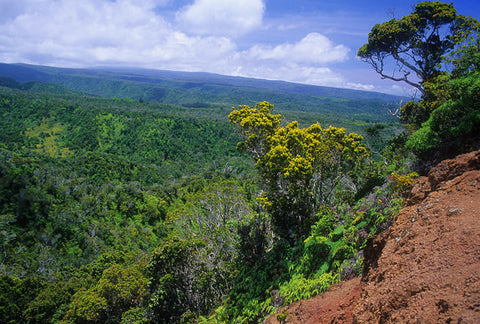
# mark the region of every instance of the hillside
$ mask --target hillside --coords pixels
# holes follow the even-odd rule
[[[0,64],[0,77],[11,78],[20,83],[37,82],[56,84],[68,89],[91,95],[124,98],[139,99],[164,103],[181,105],[194,108],[212,105],[235,106],[242,104],[253,105],[257,102],[264,100],[274,102],[277,109],[294,111],[313,112],[325,114],[367,115],[372,120],[388,120],[388,106],[401,101],[399,97],[373,92],[362,91],[297,84],[285,82],[226,76],[208,73],[181,72],[126,68],[108,68],[72,69],[20,64]]]
[[[480,295],[480,224],[478,220],[480,205],[480,151],[459,156],[455,159],[443,161],[430,171],[427,177],[420,177],[415,181],[408,204],[398,215],[393,226],[387,231],[374,238],[369,243],[365,252],[365,266],[362,278],[358,278],[332,286],[327,292],[312,299],[297,302],[280,311],[280,316],[273,315],[264,323],[278,323],[278,319],[286,318],[286,323],[385,323],[478,323],[480,319],[479,299]]]
[[[435,1],[420,1],[411,14],[374,25],[364,46],[356,33],[347,32],[366,28],[355,11],[341,13],[354,24],[325,35],[310,31],[300,42],[292,39],[307,27],[289,23],[280,12],[265,14],[265,1],[257,1],[257,27],[237,28],[234,17],[244,24],[251,13],[229,7],[228,20],[217,25],[214,18],[205,20],[215,35],[187,23],[181,16],[202,17],[196,6],[168,2],[170,20],[161,18],[162,7],[141,3],[144,16],[127,0],[112,7],[66,6],[57,12],[8,6],[13,39],[6,38],[4,60],[82,66],[78,68],[0,63],[0,324],[35,323],[69,324],[86,323],[196,323],[480,323],[480,55],[480,21],[457,13],[452,4]],[[403,98],[380,93],[213,74],[116,67],[114,63],[209,71],[239,71],[245,75],[357,85],[374,84],[376,89],[411,86],[416,98]],[[87,34],[70,33],[77,17],[90,20],[73,28]],[[260,39],[273,31],[282,33],[279,46],[275,38]],[[233,29],[234,34],[217,35],[224,23]],[[31,26],[45,26],[29,36],[21,40]],[[352,64],[360,60],[370,65],[370,72]],[[310,13],[318,28],[317,13],[304,7],[302,13]],[[391,83],[377,83],[369,78],[375,74]],[[55,23],[29,21],[29,14]],[[214,4],[202,1],[202,13]],[[117,29],[118,18],[128,24]],[[49,30],[61,31],[57,38]]]
[[[411,257],[427,270],[425,255],[432,255],[433,247],[423,244],[425,250],[405,244],[399,248],[397,243],[425,231],[426,221],[432,221],[432,241],[439,238],[433,219],[443,222],[440,228],[449,228],[444,218],[454,219],[468,209],[456,206],[437,207],[448,215],[412,221],[412,212],[420,213],[418,206],[397,217],[412,181],[417,175],[409,169],[414,162],[402,156],[402,143],[387,142],[395,123],[376,123],[369,113],[358,114],[332,112],[328,117],[350,130],[356,126],[365,132],[367,141],[345,129],[316,124],[326,116],[318,112],[287,110],[278,115],[269,102],[260,102],[254,107],[240,106],[233,109],[222,103],[199,103],[192,107],[131,98],[111,98],[82,93],[59,84],[35,81],[22,82],[3,76],[0,91],[0,176],[0,245],[2,252],[0,261],[0,323],[36,322],[92,322],[113,323],[137,321],[159,323],[259,322],[282,306],[320,294],[342,279],[359,276],[365,263],[364,278],[379,289],[371,292],[359,279],[336,286],[319,299],[324,308],[345,310],[329,314],[338,319],[393,320],[400,318],[412,292],[432,291],[421,270],[413,283],[410,278],[403,278],[401,283],[387,281],[391,272],[398,277],[415,272],[408,268]],[[412,202],[423,201],[437,186],[440,177],[434,175],[431,181],[422,177]],[[443,296],[427,300],[449,316],[457,316],[452,299]],[[395,218],[400,223],[368,246],[385,246],[385,250],[366,248],[367,241],[390,227]],[[297,304],[291,312],[309,315],[303,306],[312,303],[313,315],[320,309],[313,300]],[[386,146],[387,150],[381,160],[372,159],[364,143],[377,151]],[[404,287],[386,307],[383,302],[397,286]],[[399,260],[389,257],[395,249],[406,248]],[[447,251],[452,238],[447,242],[436,241]],[[437,210],[425,202],[421,210]],[[261,136],[247,136],[251,130],[258,131]],[[112,79],[98,78],[99,82],[110,83]],[[310,127],[298,126],[302,123],[313,122]],[[456,229],[475,228],[474,224]],[[454,184],[452,190],[463,188]]]

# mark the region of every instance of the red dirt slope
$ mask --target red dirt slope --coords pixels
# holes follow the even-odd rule
[[[386,232],[372,240],[365,252],[365,267],[363,277],[332,286],[327,292],[310,300],[297,302],[286,307],[288,315],[285,323],[480,323],[480,151],[459,156],[455,159],[443,161],[429,172],[428,177],[421,177],[415,181],[409,203],[398,215],[393,226]],[[278,323],[276,315],[272,315],[265,323]]]

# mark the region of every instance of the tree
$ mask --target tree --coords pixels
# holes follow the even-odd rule
[[[238,182],[230,180],[213,181],[198,192],[185,196],[187,202],[176,210],[169,213],[169,221],[173,230],[182,241],[188,242],[198,237],[202,244],[197,244],[195,251],[186,260],[188,264],[187,268],[195,269],[190,280],[186,281],[180,291],[188,291],[188,301],[185,308],[185,313],[189,312],[204,315],[217,303],[221,301],[222,296],[226,296],[232,288],[234,276],[231,275],[236,260],[239,256],[240,237],[237,233],[241,227],[246,226],[253,217],[253,213]],[[181,263],[177,263],[179,267],[183,267]]]
[[[24,312],[29,303],[31,302],[42,288],[42,281],[37,278],[29,277],[30,278],[21,279],[14,276],[4,275],[0,275],[0,322],[9,324],[18,323],[27,323]]]
[[[456,10],[451,3],[443,3],[439,1],[426,1],[417,4],[412,13],[398,20],[394,18],[381,24],[376,24],[369,33],[368,42],[359,49],[357,55],[370,64],[383,79],[389,79],[395,81],[403,81],[419,90],[423,96],[425,92],[423,83],[428,80],[438,75],[446,56],[454,51],[458,45],[466,41],[478,31],[478,22],[474,18],[457,15]],[[411,76],[412,71],[417,78]],[[392,69],[388,73],[387,69]]]
[[[151,278],[149,285],[150,295],[150,300],[149,309],[153,317],[157,323],[166,323],[179,322],[185,314],[195,311],[202,313],[203,309],[199,309],[198,304],[209,299],[197,300],[197,297],[202,297],[202,286],[200,281],[204,278],[199,278],[199,274],[204,274],[198,270],[202,265],[194,262],[198,250],[206,243],[200,239],[182,240],[173,234],[163,240],[154,251],[148,266]]]
[[[318,123],[306,128],[298,128],[298,122],[292,122],[284,127],[280,127],[281,116],[272,114],[273,105],[262,101],[253,108],[242,106],[235,108],[229,116],[231,122],[239,126],[245,141],[240,143],[238,147],[250,153],[256,162],[256,166],[262,178],[264,185],[264,190],[258,200],[271,215],[274,229],[279,237],[292,241],[292,238],[301,237],[308,232],[313,222],[316,208],[323,204],[328,204],[334,201],[334,192],[340,187],[346,190],[351,189],[355,192],[356,187],[354,182],[355,170],[368,154],[367,150],[361,142],[362,137],[354,133],[347,135],[344,128],[330,127],[324,130]]]
[[[88,289],[82,288],[73,295],[71,303],[65,319],[67,323],[89,322],[93,323],[97,322],[108,323],[119,323],[123,314],[133,309],[137,309],[142,305],[143,301],[147,294],[147,286],[149,279],[144,275],[145,267],[143,263],[139,263],[128,266],[115,264],[104,270],[101,277],[95,286]]]
[[[410,138],[406,143],[407,147],[423,159],[428,160],[446,158],[467,151],[478,149],[480,142],[480,98],[480,72],[478,71],[453,79],[444,85],[449,98],[431,113],[429,118]]]
[[[246,151],[256,160],[267,152],[269,148],[268,138],[273,135],[280,124],[281,119],[281,115],[277,114],[272,114],[273,109],[273,105],[266,101],[255,104],[254,109],[246,105],[241,105],[229,114],[229,118],[232,123],[237,124],[241,127],[244,140],[243,142],[238,143],[237,148],[240,151]]]
[[[472,37],[469,43],[455,51],[451,57],[450,61],[454,64],[455,68],[452,72],[452,77],[457,77],[478,71],[480,71],[480,39],[476,33],[475,37]]]
[[[477,35],[468,44],[456,50],[450,57],[449,61],[453,63],[455,69],[450,73],[443,73],[425,83],[426,95],[418,102],[410,102],[402,108],[402,117],[405,121],[414,125],[417,129],[406,143],[406,147],[411,150],[423,160],[433,162],[465,152],[478,149],[480,142],[480,136],[478,130],[480,126],[480,67],[479,40]]]

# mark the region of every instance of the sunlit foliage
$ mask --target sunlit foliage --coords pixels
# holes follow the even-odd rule
[[[355,190],[353,170],[358,167],[368,155],[368,151],[362,143],[362,137],[355,133],[347,134],[345,129],[333,127],[323,129],[318,123],[306,128],[299,128],[297,122],[292,122],[283,127],[280,126],[280,115],[272,114],[273,106],[267,102],[260,102],[253,108],[242,106],[235,108],[229,116],[231,122],[238,125],[245,140],[237,145],[240,149],[245,150],[253,156],[264,183],[264,192],[257,198],[261,204],[272,216],[272,220],[277,233],[281,237],[290,239],[294,236],[305,234],[309,229],[317,206],[333,202],[335,198],[335,190],[340,187]]]

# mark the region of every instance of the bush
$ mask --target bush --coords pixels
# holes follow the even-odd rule
[[[407,175],[401,175],[395,172],[393,172],[391,176],[391,178],[394,190],[398,192],[401,196],[405,197],[409,194],[413,181],[419,176],[418,173],[414,172],[410,173]]]
[[[428,120],[422,124],[421,128],[413,134],[406,144],[407,148],[424,159],[431,159],[432,156],[439,155],[439,159],[453,156],[460,153],[478,148],[480,141],[480,132],[477,131],[480,127],[480,72],[475,72],[470,74],[448,82],[448,88],[451,99],[443,103],[436,109],[432,111]]]
[[[340,281],[340,276],[329,273],[325,273],[315,278],[307,279],[302,276],[294,276],[291,280],[284,284],[280,286],[280,295],[284,300],[285,304],[289,304],[302,299],[308,299],[314,296],[326,291],[332,284]]]

